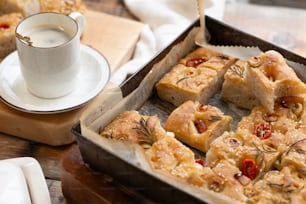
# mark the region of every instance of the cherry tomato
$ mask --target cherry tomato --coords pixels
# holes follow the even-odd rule
[[[200,103],[198,108],[200,112],[201,110],[201,112],[207,110],[207,105],[201,104]]]
[[[255,125],[253,134],[255,135],[261,139],[265,139],[269,138],[272,134],[272,127],[270,123],[260,123],[256,125]]]
[[[0,24],[0,29],[8,29],[10,26],[7,24]]]
[[[243,161],[242,168],[242,174],[246,176],[252,180],[255,178],[256,174],[257,167],[256,162],[252,159],[246,159]]]
[[[196,57],[198,58],[194,58],[187,60],[186,65],[187,66],[196,68],[197,66],[206,61],[208,60],[206,58]]]
[[[196,159],[195,162],[203,166],[204,166],[204,161],[201,159]]]
[[[203,120],[199,119],[194,122],[195,126],[200,134],[201,133],[202,133],[206,131],[207,129],[207,127]]]

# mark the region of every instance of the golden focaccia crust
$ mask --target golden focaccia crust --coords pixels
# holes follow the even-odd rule
[[[222,86],[221,95],[221,99],[225,101],[230,102],[234,104],[239,107],[247,109],[251,109],[256,106],[260,105],[260,103],[255,96],[249,87],[246,81],[245,74],[245,65],[246,61],[242,60],[238,60],[232,65],[230,67],[227,71],[224,76],[224,82]]]
[[[299,135],[306,135],[306,112],[304,109],[306,106],[305,96],[286,96],[288,97],[283,97],[276,101],[274,110],[273,114],[268,113],[264,107],[260,106],[253,108],[251,112],[248,116],[244,116],[238,124],[237,127],[237,131],[246,131],[251,134],[254,134],[256,128],[263,124],[269,125],[271,129],[271,134],[267,139],[262,138],[265,145],[266,145],[272,148],[275,148],[282,153],[291,145],[301,138]]]
[[[236,60],[236,59],[227,55],[215,51],[205,47],[200,47],[188,54],[177,63],[182,64],[186,66],[199,67],[199,68],[204,67],[208,67],[213,69],[217,71],[220,71],[224,69],[226,71],[229,65],[233,64]]]
[[[11,13],[20,13],[24,16],[27,16],[40,12],[40,4],[39,0],[1,0],[0,3],[0,15]]]
[[[201,151],[206,152],[209,148],[210,143],[214,140],[224,132],[230,130],[230,124],[233,119],[229,116],[224,115],[222,111],[215,107],[210,105],[204,105],[196,101],[187,101],[173,111],[169,116],[164,126],[167,131],[174,132],[177,138],[187,144]]]
[[[293,203],[297,204],[301,203],[305,203],[306,194],[306,190],[304,178],[300,176],[298,172],[288,167],[284,167],[281,171],[275,170],[270,171],[265,174],[262,179],[256,182],[252,185],[250,185],[245,189],[245,193],[248,197],[248,203],[282,203],[286,204]]]
[[[0,59],[3,58],[16,49],[15,31],[16,27],[19,22],[23,17],[24,16],[20,13],[11,13],[9,14],[5,14],[1,16],[0,17]]]
[[[136,121],[140,121],[140,120],[142,116],[136,111],[126,111],[117,116],[116,119],[106,126],[100,133],[101,136],[108,138],[119,140],[125,140],[135,142],[139,141],[138,140],[137,132],[134,128],[136,127]]]
[[[239,180],[234,177],[241,174],[241,170],[229,162],[225,160],[220,160],[213,168],[205,166],[201,169],[189,177],[188,182],[192,184],[201,188],[208,189],[215,192],[221,193],[230,197],[235,200],[242,202],[246,202],[247,198],[244,194],[244,186],[248,185],[251,181],[250,179],[242,175]]]
[[[173,136],[167,136],[162,138],[161,138],[154,143],[151,148],[146,151],[146,155],[150,164],[154,168],[152,169],[160,170],[178,178],[186,179],[190,177],[197,169],[197,165],[196,165],[194,153],[187,147]]]
[[[293,96],[305,93],[306,91],[306,87],[304,83],[299,79],[293,69],[288,66],[283,56],[279,53],[273,50],[268,51],[258,56],[255,56],[248,60],[246,66],[246,80],[249,86],[253,93],[269,113],[274,113],[274,104],[277,99],[284,96]]]
[[[218,89],[217,72],[214,70],[206,68],[199,69],[178,64],[172,68],[169,72],[165,74],[163,78],[156,84],[156,88],[158,95],[161,99],[169,102],[177,106],[181,105],[183,103],[188,100],[197,100],[203,103],[207,103],[209,99]]]
[[[143,143],[150,145],[155,141],[160,138],[165,137],[167,134],[161,125],[159,120],[157,116],[149,116],[141,115],[138,111],[133,110],[129,111],[125,111],[118,116],[100,132],[100,135],[107,138],[118,140],[124,140],[136,143],[144,144]]]
[[[209,166],[213,166],[217,164],[221,160],[226,160],[239,168],[241,168],[246,159],[250,159],[254,161],[257,166],[257,170],[255,176],[256,178],[260,178],[264,173],[270,170],[279,157],[280,153],[277,148],[273,148],[265,145],[265,141],[260,139],[253,134],[247,132],[241,131],[237,131],[235,132],[226,132],[212,142],[208,151],[206,155],[206,164]]]
[[[195,50],[183,58],[156,84],[156,89],[159,97],[164,100],[178,106],[188,100],[197,100],[203,103],[207,103],[210,98],[219,90],[223,82],[224,78],[224,74],[232,63],[236,60],[235,58],[213,51],[207,48],[202,47]]]
[[[86,9],[86,7],[84,3],[80,0],[40,0],[40,10],[43,12],[56,12],[63,13],[67,15],[74,11],[78,11],[82,13],[85,13]]]
[[[283,167],[287,166],[291,167],[297,171],[304,174],[305,178],[306,176],[306,155],[304,151],[306,150],[306,141],[305,143],[306,137],[304,137],[303,140],[299,140],[290,150],[290,152],[288,149],[288,153],[284,154],[281,160],[281,166]]]
[[[276,167],[280,169],[284,167],[289,167],[302,174],[306,177],[306,134],[303,132],[298,130],[294,130],[289,132],[285,135],[285,142],[287,145],[286,152],[285,150],[280,159],[280,164]]]

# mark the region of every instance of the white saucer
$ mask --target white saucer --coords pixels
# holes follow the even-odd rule
[[[0,64],[0,94],[1,98],[7,105],[24,112],[46,114],[63,112],[78,108],[90,101],[92,99],[101,92],[109,80],[111,74],[109,65],[106,59],[97,51],[85,45],[81,45],[81,70],[80,70],[78,87],[71,93],[63,97],[52,99],[45,99],[34,96],[27,89],[24,80],[21,74],[18,55],[16,51],[7,56]]]
[[[8,176],[8,179],[2,179],[0,197],[1,201],[5,201],[5,203],[25,203],[40,204],[42,203],[47,204],[51,204],[51,201],[48,187],[42,170],[40,165],[37,160],[31,157],[20,157],[10,159],[0,160],[1,171],[3,175],[1,176]],[[25,198],[30,202],[25,202]],[[16,202],[20,200],[22,202]]]

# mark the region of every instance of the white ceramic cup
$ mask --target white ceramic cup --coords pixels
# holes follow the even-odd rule
[[[64,96],[73,91],[76,85],[80,68],[80,37],[83,32],[85,19],[83,15],[78,12],[75,12],[68,16],[63,14],[50,12],[51,13],[39,13],[27,17],[18,24],[16,28],[16,40],[17,50],[19,58],[22,76],[23,76],[28,90],[34,95],[43,98],[56,98]]]

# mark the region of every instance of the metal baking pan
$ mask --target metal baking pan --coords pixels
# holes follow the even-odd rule
[[[113,154],[107,150],[102,148],[93,142],[82,136],[80,123],[76,123],[72,128],[72,132],[74,135],[78,144],[84,161],[92,168],[107,174],[111,176],[124,185],[134,190],[138,193],[158,203],[210,203],[186,192],[182,191],[179,186],[174,186],[158,178],[148,174],[148,173]],[[207,29],[211,35],[209,43],[215,45],[226,45],[257,46],[263,51],[265,51],[273,49],[281,53],[286,59],[306,65],[306,59],[296,54],[241,31],[226,24],[207,16],[205,17]],[[197,20],[166,48],[157,55],[139,71],[127,79],[120,87],[123,97],[128,96],[132,91],[136,89],[155,64],[165,57],[171,48],[172,47],[183,40],[192,28],[200,26],[199,20]],[[138,201],[142,203],[146,201],[142,200]]]

